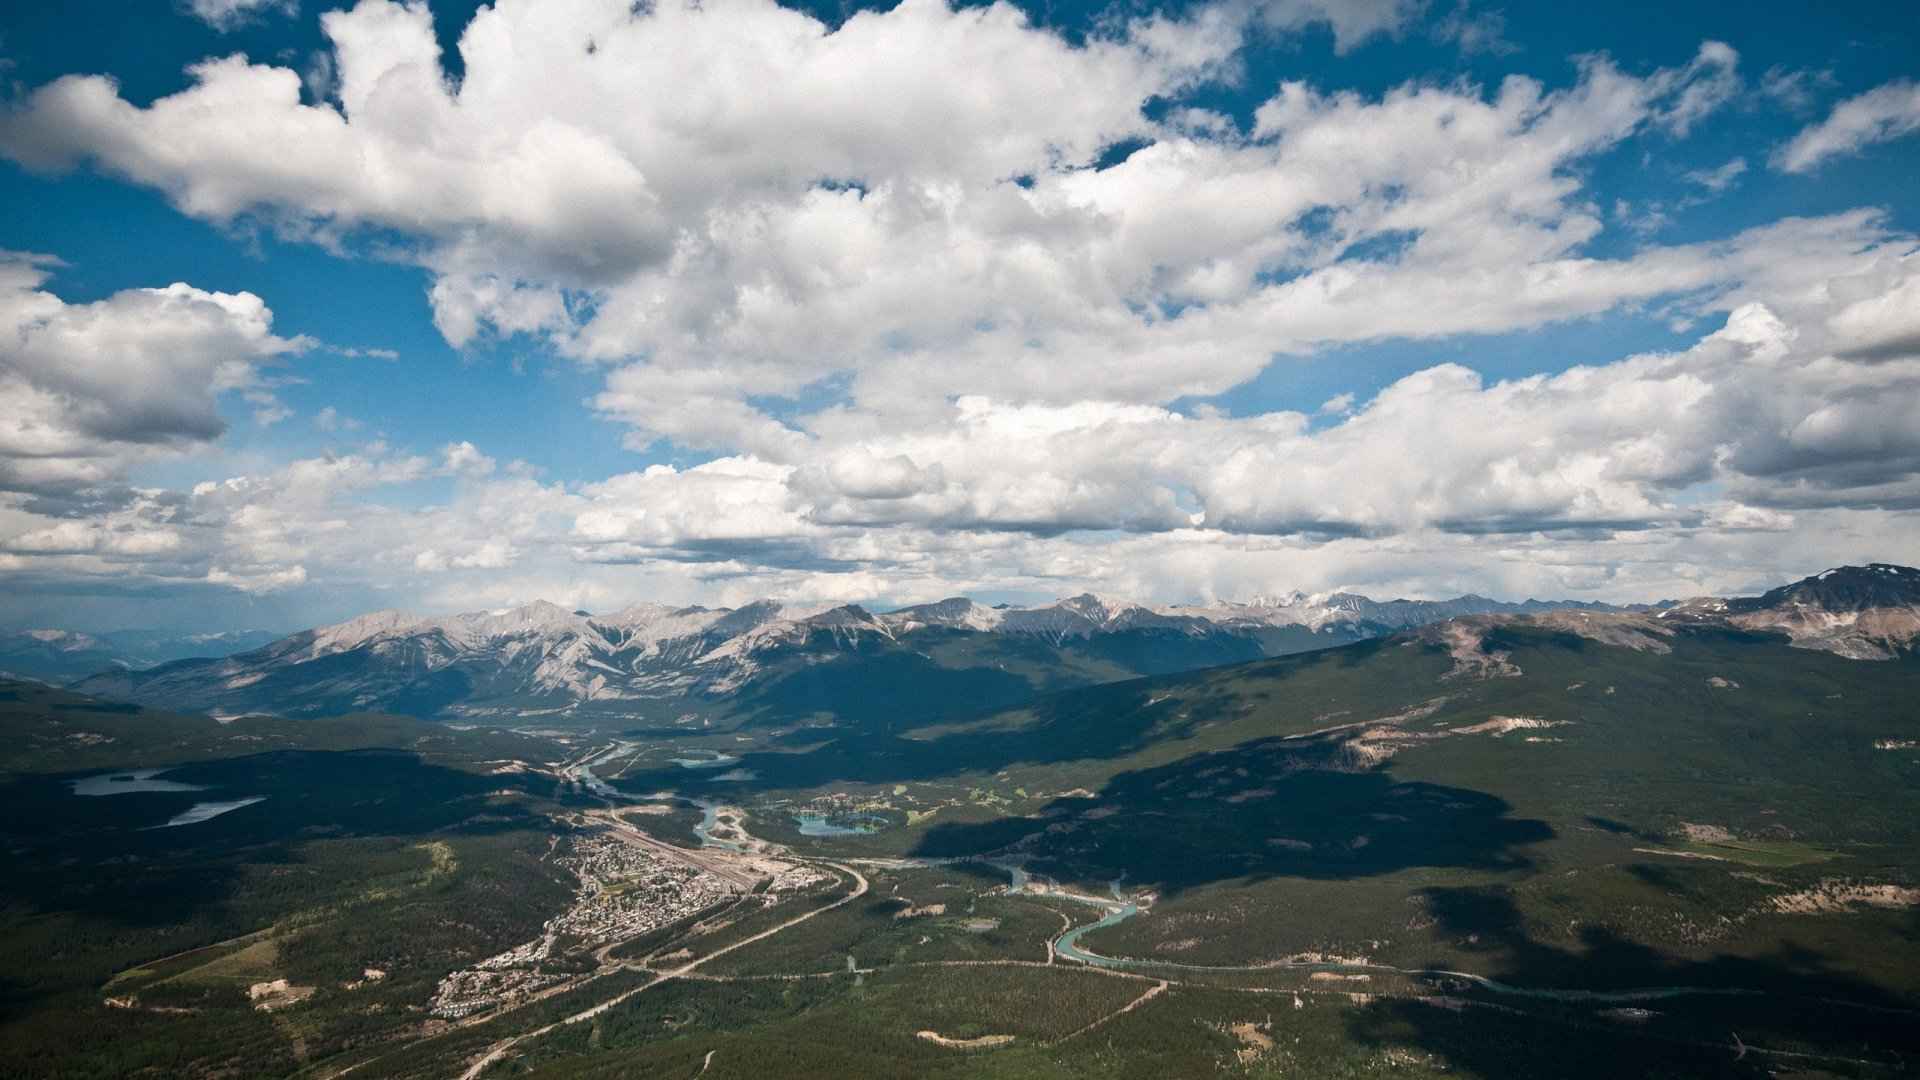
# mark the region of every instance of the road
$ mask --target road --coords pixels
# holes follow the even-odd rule
[[[1146,1003],[1167,990],[1170,984],[1168,980],[1161,979],[1139,996],[1114,1012],[1100,1017],[1081,1028],[1057,1040],[1055,1044],[1068,1041],[1096,1028],[1118,1016],[1130,1012]]]

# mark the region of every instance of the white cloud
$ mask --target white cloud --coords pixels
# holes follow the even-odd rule
[[[312,100],[321,101],[332,98],[337,90],[337,82],[332,53],[315,49],[309,55],[308,61],[301,73],[302,83]]]
[[[365,452],[298,460],[289,464],[274,481],[247,477],[230,479],[222,485],[201,485],[195,491],[282,482],[289,486],[285,498],[303,502],[318,502],[342,492],[351,492],[386,486],[412,483],[428,475],[429,462],[420,456],[399,457],[388,454],[383,444],[368,445]]]
[[[1263,0],[1255,6],[1262,22],[1273,29],[1284,31],[1296,31],[1316,25],[1326,26],[1334,35],[1336,52],[1346,53],[1377,36],[1398,36],[1421,14],[1426,5],[1424,0]]]
[[[16,556],[15,571],[153,586],[215,586],[253,593],[292,591],[312,581],[371,589],[387,587],[408,568],[498,570],[514,565],[529,542],[557,550],[580,499],[526,480],[516,468],[502,479],[472,467],[488,458],[466,443],[451,448],[469,480],[450,503],[410,510],[370,496],[425,480],[439,470],[425,457],[400,454],[375,441],[348,453],[294,460],[277,469],[200,483],[188,491],[138,490],[125,496],[0,502],[0,551]]]
[[[197,486],[191,493],[149,493],[116,513],[68,521],[0,507],[0,571],[16,581],[44,578],[289,594],[317,587],[381,604],[484,607],[538,596],[593,608],[651,598],[735,603],[758,596],[901,602],[987,589],[1045,595],[1092,587],[1171,600],[1340,585],[1424,595],[1458,591],[1648,599],[1764,580],[1801,559],[1900,551],[1902,513],[1863,507],[1914,505],[1920,448],[1897,420],[1915,410],[1920,374],[1911,361],[1839,361],[1831,350],[1848,341],[1820,322],[1794,326],[1761,307],[1744,307],[1696,349],[1493,384],[1453,365],[1406,377],[1322,430],[1295,414],[1183,416],[1154,406],[1086,403],[1055,407],[966,400],[920,431],[882,433],[843,413],[817,419],[818,464],[801,468],[736,457],[685,469],[660,466],[576,487],[539,483],[515,465],[468,479],[447,502],[414,507],[370,493],[426,478],[437,466],[378,446]],[[1833,507],[1796,521],[1796,507]]]
[[[339,67],[339,104],[302,105],[297,74],[231,57],[196,65],[191,88],[137,108],[100,77],[68,77],[37,90],[0,125],[0,149],[33,168],[64,168],[84,159],[166,192],[183,211],[219,222],[254,215],[293,234],[343,242],[363,226],[414,237],[441,333],[458,346],[489,332],[545,335],[569,355],[620,363],[598,405],[649,438],[785,458],[797,447],[791,428],[748,401],[840,377],[860,395],[932,399],[966,393],[1064,404],[1094,381],[1118,399],[1159,403],[1234,386],[1281,353],[1399,333],[1493,332],[1586,314],[1701,284],[1713,272],[1660,273],[1668,251],[1600,263],[1576,254],[1601,229],[1572,174],[1580,161],[1652,126],[1683,133],[1738,86],[1734,51],[1710,41],[1686,64],[1636,78],[1590,56],[1574,86],[1556,92],[1519,77],[1496,89],[1407,85],[1374,100],[1287,83],[1246,134],[1220,122],[1153,124],[1143,107],[1226,70],[1246,28],[1234,4],[1135,20],[1074,45],[1004,5],[954,10],[932,0],[856,15],[834,30],[768,0],[657,4],[639,17],[609,0],[483,8],[462,35],[463,80],[448,83],[426,9],[370,0],[323,18]],[[1258,9],[1272,27],[1330,24],[1343,44],[1402,29],[1420,5],[1288,3]],[[1088,167],[1107,146],[1136,137],[1152,143],[1112,169]],[[1396,327],[1377,326],[1379,310],[1405,313]]]
[[[376,347],[353,347],[329,346],[328,351],[340,356],[351,358],[369,358],[390,361],[399,360],[399,352],[393,349]]]
[[[1506,56],[1520,51],[1520,47],[1505,37],[1506,20],[1503,12],[1485,10],[1473,11],[1467,0],[1459,0],[1453,9],[1435,23],[1432,32],[1435,40],[1454,44],[1467,55],[1482,53],[1498,56]]]
[[[137,557],[158,555],[178,550],[182,545],[182,539],[178,532],[164,528],[117,527],[111,522],[67,520],[9,538],[3,546],[14,553],[40,555],[100,554]]]
[[[455,568],[499,570],[512,565],[518,555],[510,545],[498,539],[486,541],[470,552],[453,558],[450,565]]]
[[[496,469],[496,462],[468,441],[456,442],[443,447],[441,471],[447,474],[472,478],[488,476]]]
[[[1362,404],[1343,394],[1321,410],[1341,419],[1317,430],[1295,412],[1233,418],[1204,410],[1188,417],[1161,407],[1092,402],[1046,407],[967,396],[902,426],[886,415],[841,407],[805,419],[808,453],[785,481],[806,519],[816,524],[1047,531],[1078,529],[1177,530],[1193,525],[1231,532],[1380,536],[1436,530],[1480,533],[1692,527],[1705,521],[1697,493],[1710,483],[1729,487],[1746,506],[1920,507],[1920,365],[1915,273],[1906,240],[1861,245],[1859,218],[1786,224],[1761,230],[1713,253],[1716,262],[1751,265],[1746,286],[1722,293],[1716,303],[1732,309],[1723,327],[1693,348],[1490,384],[1468,368],[1447,364],[1409,375]]]
[[[1816,88],[1832,87],[1837,81],[1830,70],[1789,69],[1776,64],[1767,70],[1760,81],[1759,89],[1761,96],[1796,114],[1805,114],[1813,108]]]
[[[1828,320],[1828,327],[1843,343],[1843,355],[1871,360],[1920,357],[1920,266],[1914,266],[1914,273],[1889,290],[1875,295],[1871,293],[1853,298],[1854,289],[1845,290],[1840,298],[1851,301]],[[1909,265],[1919,261],[1909,257]]]
[[[285,418],[276,402],[256,385],[259,366],[309,347],[307,340],[279,338],[271,332],[272,313],[254,294],[207,292],[179,282],[164,288],[125,290],[93,303],[71,304],[40,288],[48,274],[42,262],[0,260],[0,468],[0,490],[53,490],[87,486],[115,479],[131,460],[212,441],[225,431],[218,400],[227,390],[250,393],[262,424]]]
[[[295,566],[273,569],[239,568],[233,569],[216,566],[209,569],[205,579],[209,584],[228,587],[247,593],[259,594],[278,592],[305,584],[307,577],[304,566]]]
[[[1743,84],[1738,72],[1738,53],[1723,42],[1709,41],[1703,43],[1693,62],[1684,70],[1655,76],[1669,78],[1676,87],[1670,102],[1656,112],[1656,121],[1677,136],[1685,136],[1698,121],[1718,110],[1741,91]]]
[[[661,464],[636,473],[626,473],[583,488],[586,503],[574,517],[572,532],[586,558],[602,561],[672,553],[676,549],[795,538],[814,531],[791,502],[784,483],[792,468],[744,458],[722,458],[683,471]]]
[[[1744,157],[1736,157],[1713,169],[1695,170],[1685,173],[1683,178],[1713,194],[1722,193],[1735,184],[1741,176],[1747,172],[1748,166]]]
[[[186,0],[185,6],[190,13],[216,29],[224,32],[238,28],[269,12],[277,12],[290,15],[297,11],[297,0]]]
[[[260,427],[270,427],[292,416],[294,412],[282,403],[271,391],[260,389],[243,392],[242,398],[255,407],[253,414],[255,424]]]
[[[1076,45],[1002,4],[956,10],[934,0],[856,14],[835,29],[767,0],[670,0],[635,13],[616,0],[505,0],[479,11],[460,38],[462,78],[448,79],[426,7],[369,0],[322,18],[331,47],[315,78],[233,56],[196,65],[186,90],[135,106],[105,77],[61,78],[0,113],[0,153],[37,170],[96,164],[211,222],[254,222],[349,253],[376,235],[380,253],[426,267],[434,323],[452,345],[523,333],[605,373],[591,406],[643,447],[662,439],[713,460],[551,483],[464,440],[413,453],[374,442],[278,464],[249,459],[189,491],[107,491],[145,456],[217,440],[229,392],[271,425],[286,413],[260,366],[315,343],[275,337],[263,301],[179,285],[72,305],[42,290],[48,262],[0,262],[0,315],[20,331],[1,346],[0,575],[26,578],[487,606],[537,596],[590,606],[641,599],[928,599],[963,591],[1107,589],[1175,600],[1300,585],[1637,597],[1749,584],[1802,555],[1898,551],[1920,500],[1920,329],[1912,242],[1871,211],[1790,220],[1697,244],[1594,243],[1705,195],[1601,211],[1589,165],[1640,137],[1657,147],[1697,129],[1743,90],[1737,53],[1716,41],[1662,69],[1633,73],[1589,55],[1566,86],[1515,75],[1492,87],[1414,82],[1367,94],[1283,81],[1245,127],[1182,100],[1200,81],[1229,78],[1244,34],[1327,27],[1341,51],[1409,29],[1423,4],[1236,3],[1110,25]],[[1497,334],[1629,309],[1672,327],[1713,330],[1692,347],[1505,380],[1438,362],[1371,393],[1337,393],[1317,411],[1235,415],[1208,398],[1342,344]],[[1847,122],[1812,143],[1811,162],[1886,135],[1897,121]],[[1439,29],[1463,48],[1494,47],[1499,29],[1458,7]],[[1745,156],[1685,176],[1702,193],[1730,190],[1748,167]],[[331,405],[312,418],[329,435],[359,428]],[[1095,167],[1121,141],[1140,143],[1122,162]],[[1770,72],[1762,94],[1804,84]]]
[[[313,422],[316,429],[326,433],[358,431],[364,425],[358,420],[340,413],[335,406],[325,406],[315,414]]]
[[[315,229],[374,224],[430,235],[443,244],[435,258],[457,281],[472,261],[471,241],[511,253],[522,266],[575,285],[616,278],[673,256],[678,225],[721,196],[749,200],[821,179],[925,173],[991,181],[1056,160],[1085,161],[1110,140],[1144,130],[1139,104],[1221,58],[1236,43],[1230,26],[1187,30],[1154,19],[1076,49],[1006,5],[955,11],[928,0],[856,15],[832,33],[807,16],[763,0],[659,4],[637,18],[625,2],[505,3],[480,11],[460,41],[466,72],[456,96],[448,90],[426,6],[369,1],[322,17],[338,63],[340,108],[300,105],[296,74],[227,57],[194,66],[195,86],[142,110],[126,104],[103,77],[69,77],[44,87],[8,127],[10,150],[33,165],[56,166],[83,156],[168,191],[189,213],[222,219],[261,209],[296,216]],[[515,276],[498,274],[495,288],[513,296]]]
[[[1869,145],[1890,141],[1920,130],[1920,81],[1896,80],[1837,104],[1826,119],[1805,128],[1774,154],[1773,163],[1776,168],[1794,173],[1810,171],[1832,157],[1857,154]]]

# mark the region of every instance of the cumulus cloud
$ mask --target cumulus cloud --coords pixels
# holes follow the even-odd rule
[[[544,335],[564,354],[622,364],[598,404],[647,439],[785,457],[800,443],[756,403],[838,377],[868,396],[970,394],[1065,403],[1091,381],[1139,403],[1224,391],[1284,352],[1396,333],[1493,332],[1596,312],[1700,283],[1643,265],[1669,253],[1595,262],[1577,253],[1600,230],[1571,170],[1648,127],[1681,133],[1725,102],[1739,82],[1734,50],[1710,41],[1688,63],[1635,77],[1594,56],[1565,90],[1514,77],[1495,89],[1406,85],[1374,99],[1286,83],[1245,133],[1223,117],[1152,122],[1145,106],[1228,71],[1249,16],[1283,31],[1324,23],[1347,45],[1402,28],[1420,7],[1408,3],[1220,5],[1132,19],[1073,44],[1004,4],[957,10],[933,0],[857,14],[835,29],[767,0],[656,4],[639,14],[611,0],[503,1],[478,12],[460,39],[463,79],[447,80],[426,8],[370,0],[322,19],[337,61],[338,99],[303,104],[297,73],[228,56],[193,67],[194,86],[138,107],[101,76],[70,76],[38,89],[0,123],[0,150],[35,169],[87,162],[163,191],[186,213],[221,222],[252,216],[295,235],[345,244],[358,228],[392,230],[413,240],[442,335],[461,346],[487,333]],[[1104,151],[1129,139],[1145,145],[1116,166],[1094,168]],[[1405,313],[1397,326],[1377,326],[1381,310]]]
[[[1748,584],[1805,552],[1868,552],[1920,506],[1920,294],[1912,241],[1872,211],[1782,221],[1701,243],[1610,243],[1589,166],[1637,139],[1657,147],[1688,136],[1744,91],[1737,52],[1712,40],[1650,71],[1584,55],[1560,85],[1516,75],[1491,86],[1415,81],[1364,94],[1287,79],[1244,122],[1198,106],[1187,92],[1228,77],[1246,34],[1327,29],[1342,52],[1411,28],[1422,3],[1228,3],[1115,21],[1072,41],[1002,3],[963,8],[921,0],[827,24],[769,1],[498,0],[465,26],[453,80],[425,5],[365,0],[321,17],[329,48],[302,73],[232,55],[195,64],[185,90],[137,105],[102,75],[58,78],[0,111],[0,153],[35,170],[91,167],[155,189],[198,219],[258,224],[350,256],[364,244],[427,269],[432,320],[454,347],[521,334],[604,374],[590,408],[627,428],[630,448],[668,441],[676,464],[549,482],[465,439],[413,451],[371,442],[271,465],[253,460],[185,491],[119,488],[132,461],[219,438],[222,394],[234,393],[264,426],[286,418],[260,366],[315,343],[277,337],[259,298],[174,286],[70,305],[45,291],[46,261],[0,261],[0,315],[15,327],[0,362],[0,573],[284,595],[320,591],[459,607],[543,597],[592,606],[638,599],[929,599],[966,591],[1114,589],[1172,600],[1339,584],[1380,590],[1660,596]],[[1356,343],[1497,334],[1626,310],[1705,333],[1694,346],[1503,380],[1479,374],[1469,354],[1303,412],[1229,410],[1220,396],[1266,370]],[[1783,149],[1779,167],[1797,169],[1896,132],[1903,120],[1866,94]],[[1500,50],[1498,22],[1460,6],[1429,28],[1465,49]],[[1685,178],[1695,199],[1733,188],[1748,165],[1743,156]],[[1812,78],[1769,72],[1760,92],[1782,99]],[[311,421],[331,436],[359,426],[330,406]]]
[[[1773,155],[1774,167],[1792,173],[1807,172],[1834,157],[1856,154],[1871,145],[1891,141],[1920,130],[1920,81],[1897,80],[1836,104],[1826,119],[1803,129]]]
[[[456,92],[446,82],[427,7],[369,0],[322,17],[337,59],[339,107],[301,105],[296,73],[228,57],[194,66],[195,86],[143,109],[127,104],[105,77],[69,77],[43,87],[7,126],[9,152],[28,164],[55,168],[83,157],[165,190],[188,212],[224,220],[255,210],[291,215],[315,230],[373,224],[426,234],[441,243],[434,259],[448,268],[450,310],[475,303],[537,324],[558,317],[550,305],[529,303],[516,276],[473,267],[476,246],[510,252],[520,267],[576,286],[620,277],[674,255],[677,226],[721,197],[746,200],[801,189],[818,179],[927,172],[988,182],[1054,160],[1083,163],[1110,141],[1143,130],[1140,104],[1222,58],[1235,42],[1228,27],[1181,30],[1154,18],[1075,48],[1005,4],[957,12],[930,0],[855,15],[831,34],[814,19],[764,0],[658,4],[637,18],[625,2],[507,3],[480,10],[460,40],[466,75]]]
[[[1820,321],[1791,323],[1765,305],[1745,304],[1693,349],[1496,383],[1457,365],[1441,365],[1399,380],[1321,429],[1292,412],[1241,417],[1117,403],[1046,406],[966,398],[915,432],[884,432],[845,412],[813,418],[814,461],[800,467],[735,456],[688,468],[658,466],[583,485],[542,484],[517,465],[468,476],[449,501],[415,506],[368,495],[444,472],[445,459],[487,457],[472,444],[455,444],[435,462],[378,445],[200,485],[186,493],[146,492],[118,511],[69,519],[0,508],[4,572],[286,594],[312,587],[447,606],[491,605],[540,596],[595,607],[649,598],[737,603],[760,595],[901,602],[985,589],[1049,594],[1097,586],[1166,600],[1241,595],[1276,587],[1345,585],[1403,592],[1482,591],[1645,598],[1745,585],[1796,559],[1898,542],[1897,509],[1920,497],[1920,444],[1903,420],[1920,407],[1920,364],[1905,359],[1847,360],[1835,351],[1856,340]],[[1876,297],[1911,287],[1898,264],[1877,269]]]
[[[4,545],[7,550],[22,554],[59,555],[100,553],[127,556],[151,556],[175,551],[183,545],[178,532],[164,528],[117,527],[107,522],[67,520],[9,538]]]
[[[1728,484],[1749,505],[1907,507],[1920,499],[1920,377],[1920,273],[1904,237],[1874,243],[1872,219],[1857,217],[1773,225],[1714,251],[1713,262],[1750,265],[1745,283],[1715,301],[1731,310],[1720,329],[1688,349],[1490,384],[1465,365],[1441,365],[1404,377],[1365,402],[1336,399],[1321,411],[1341,418],[1319,429],[1297,412],[1242,416],[1113,403],[1038,406],[962,397],[944,414],[922,414],[911,430],[889,430],[884,418],[838,409],[810,419],[811,461],[792,472],[787,482],[815,522],[1038,530],[1093,528],[1157,531],[1193,526],[1230,531],[1374,536],[1433,529],[1471,533],[1685,526],[1702,521],[1693,490],[1710,483]]]
[[[573,533],[587,559],[616,560],[667,553],[678,548],[690,549],[797,537],[812,530],[788,497],[785,481],[792,468],[747,458],[723,458],[685,470],[662,464],[584,487],[586,503],[574,517]]]
[[[163,288],[126,290],[92,303],[70,304],[42,288],[49,271],[43,259],[0,259],[0,447],[0,490],[49,491],[83,487],[115,479],[129,462],[153,453],[211,442],[227,428],[218,408],[221,395],[231,390],[251,394],[258,422],[269,425],[287,414],[259,384],[259,367],[310,346],[304,338],[280,338],[271,332],[272,314],[257,296],[204,291],[180,282]]]
[[[1920,357],[1920,272],[1916,272],[1883,293],[1858,296],[1828,319],[1828,327],[1843,344],[1842,355],[1867,360]]]
[[[483,453],[470,441],[449,444],[443,448],[441,472],[451,475],[469,477],[483,477],[492,473],[496,467],[496,461]]]
[[[466,442],[449,447],[440,464],[372,441],[345,453],[297,459],[275,468],[199,483],[188,490],[136,489],[97,498],[0,500],[0,554],[12,557],[15,572],[162,588],[214,587],[256,594],[296,591],[311,580],[372,590],[388,586],[407,570],[500,570],[514,565],[529,545],[558,551],[573,513],[586,504],[556,488],[545,488],[511,467],[503,477],[476,465],[493,461]],[[450,461],[466,479],[450,503],[398,506],[379,497],[447,472]]]

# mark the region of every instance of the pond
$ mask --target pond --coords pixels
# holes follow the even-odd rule
[[[69,781],[74,795],[93,797],[146,792],[183,792],[205,790],[205,786],[168,780],[155,779],[168,770],[160,769],[138,769],[99,774]]]
[[[208,802],[197,803],[188,809],[174,816],[164,823],[148,828],[168,828],[201,823],[237,809],[264,801],[266,796],[254,796],[230,801]]]
[[[668,759],[674,764],[686,769],[704,769],[719,768],[732,765],[740,761],[738,757],[715,751],[693,751],[689,753],[705,755],[697,757],[693,756],[679,757]]]
[[[884,829],[889,824],[885,818],[871,814],[835,815],[831,816],[813,813],[797,813],[793,815],[799,834],[811,837],[825,837],[867,835]]]
[[[121,770],[84,777],[68,781],[72,794],[83,797],[100,797],[131,794],[176,794],[211,790],[208,785],[160,779],[167,769],[143,769]],[[143,826],[147,829],[169,828],[198,824],[238,809],[263,801],[267,796],[250,796],[235,799],[197,802],[158,824]]]

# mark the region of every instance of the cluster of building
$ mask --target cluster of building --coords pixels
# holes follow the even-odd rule
[[[566,978],[565,974],[530,968],[516,968],[507,970],[461,970],[446,976],[437,987],[430,1009],[431,1015],[451,1020],[490,1010],[497,1005],[521,999]]]
[[[437,988],[430,1010],[436,1016],[452,1020],[527,996],[563,980],[579,970],[578,959],[603,946],[637,937],[718,904],[735,893],[736,888],[720,877],[671,860],[645,847],[625,841],[608,830],[574,837],[560,863],[574,871],[581,882],[572,906],[546,923],[540,937],[444,977]]]
[[[760,869],[770,876],[764,894],[767,906],[780,902],[787,894],[804,891],[831,879],[832,875],[802,863],[792,862],[771,862],[760,864]]]

